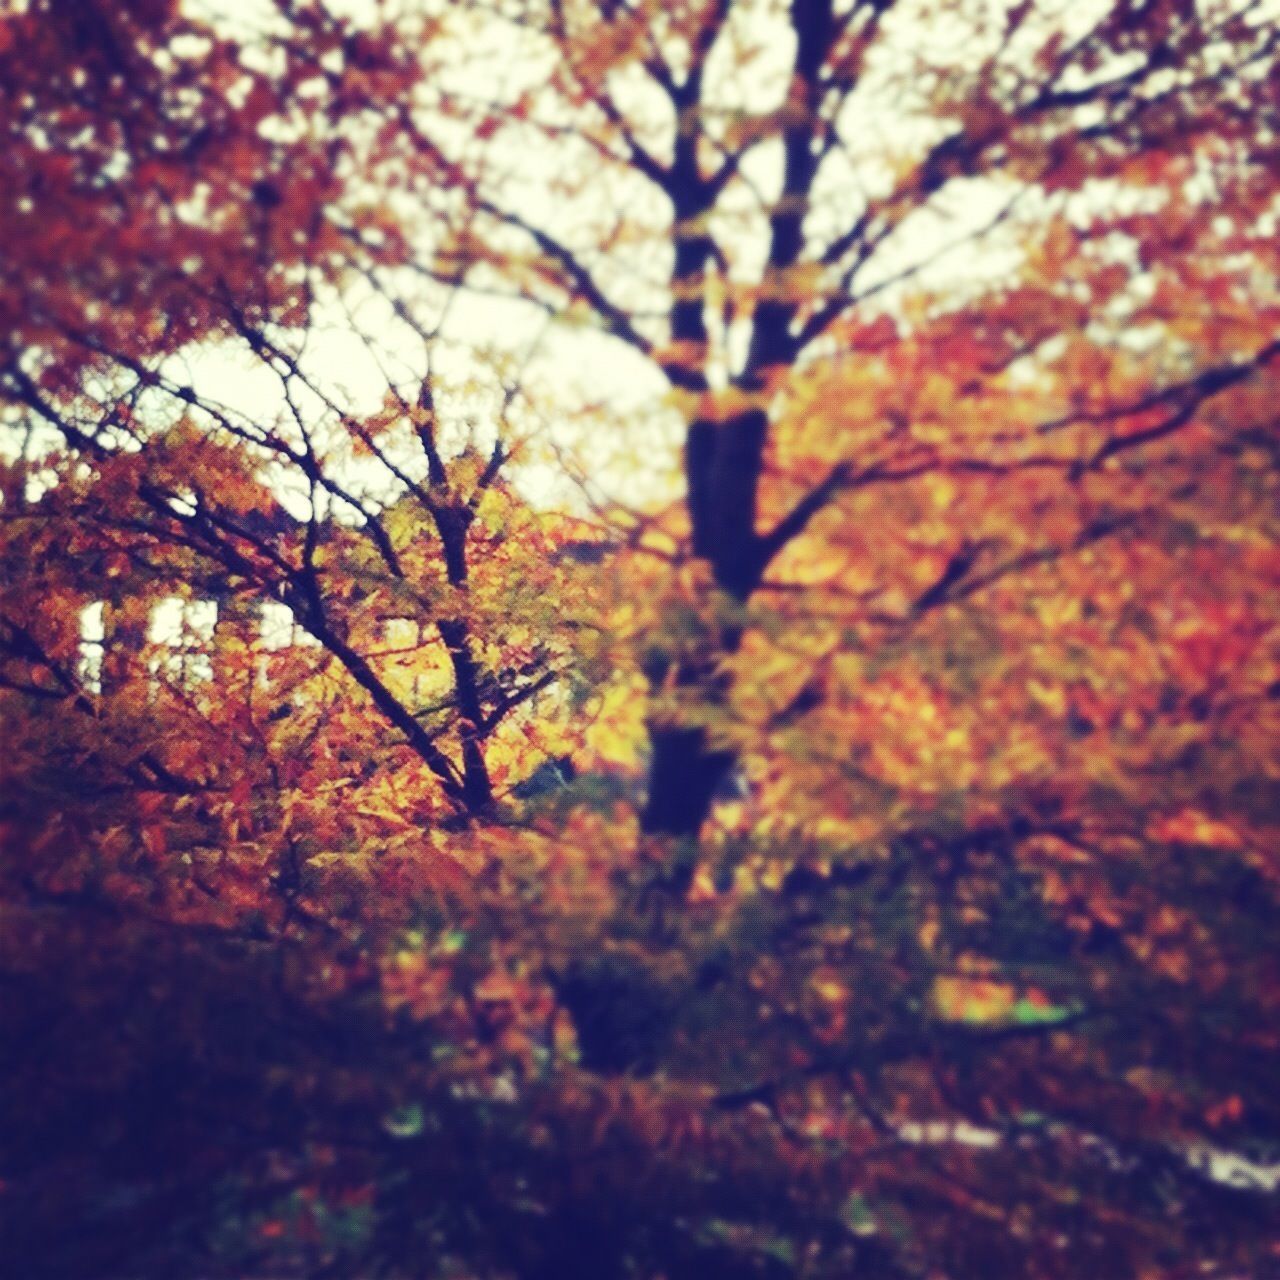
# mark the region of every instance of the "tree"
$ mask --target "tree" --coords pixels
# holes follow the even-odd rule
[[[4,966],[14,989],[8,1211],[31,1274],[282,1274],[1083,1276],[1261,1273],[1274,1263],[1276,923],[1280,676],[1275,413],[1279,26],[1266,3],[822,3],[411,5],[396,11],[278,0],[242,22],[174,4],[46,1],[0,18],[5,326],[0,689],[7,734]],[[87,1140],[73,1118],[105,1094],[113,1103]],[[161,1084],[171,1100],[139,1133],[138,1108]],[[53,1243],[60,1212],[86,1222],[77,1240]]]

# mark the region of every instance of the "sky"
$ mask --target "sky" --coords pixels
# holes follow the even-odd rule
[[[449,305],[437,370],[445,382],[462,382],[481,374],[471,353],[492,346],[530,357],[524,371],[531,385],[555,388],[552,430],[568,445],[574,434],[567,424],[586,418],[592,433],[592,469],[612,496],[638,504],[674,480],[680,420],[663,404],[668,388],[654,367],[620,341],[570,325],[546,326],[539,312],[472,292]],[[884,188],[893,177],[892,160],[927,144],[930,127],[895,105],[894,61],[923,45],[954,59],[962,32],[954,21],[919,16],[926,0],[907,0],[886,26],[885,43],[892,52],[881,73],[869,75],[857,121],[844,120],[848,157],[830,161],[817,200],[845,220],[850,205]],[[1018,253],[996,237],[975,246],[974,230],[990,221],[1009,197],[1006,185],[970,181],[910,216],[869,261],[857,281],[863,290],[886,286],[871,305],[893,310],[907,285],[888,287],[887,282],[928,262],[911,283],[963,288],[965,280],[986,282],[1014,266]],[[588,220],[608,214],[609,206],[648,200],[655,226],[667,220],[664,198],[598,173],[592,184],[571,193],[557,186],[556,157],[497,138],[484,159],[491,172],[503,172],[502,187],[525,218],[574,242]],[[708,97],[726,112],[768,113],[783,101],[791,53],[790,29],[771,2],[738,5],[732,28],[719,42],[708,71]],[[546,48],[514,26],[457,5],[458,49],[436,84],[442,91],[509,101],[547,79]],[[387,380],[340,306],[321,308],[308,339],[304,366],[356,413],[377,411]],[[185,355],[185,375],[198,390],[254,418],[280,407],[279,383],[250,353],[212,347]],[[756,147],[743,166],[747,183],[726,199],[722,220],[739,218],[741,228],[723,237],[734,248],[731,272],[745,282],[758,276],[764,243],[762,219],[750,206],[753,190],[767,199],[780,183],[780,145]],[[356,288],[346,297],[363,329],[379,342],[388,368],[412,380],[423,371],[420,343],[369,290]],[[653,248],[620,246],[599,269],[617,298],[660,307],[666,267]],[[531,501],[549,504],[570,498],[560,467],[544,454],[517,470],[517,483]],[[270,0],[242,0],[231,10],[206,0],[189,0],[188,7],[241,34],[270,26]],[[612,467],[599,418],[605,408],[620,420],[642,419],[647,476],[631,437],[623,437]],[[646,113],[644,77],[615,75],[610,83],[622,108],[639,119]],[[484,433],[499,398],[493,392],[457,409]],[[374,0],[347,0],[333,7],[359,18],[377,14]],[[753,50],[747,74],[734,70],[735,45]],[[1096,5],[1076,3],[1069,8],[1077,16]],[[631,276],[607,273],[619,261]]]
[[[636,507],[678,493],[681,420],[668,401],[668,387],[654,366],[622,342],[579,325],[553,324],[529,305],[468,291],[450,301],[432,364],[443,390],[444,415],[486,447],[501,397],[478,352],[508,353],[546,404],[540,419],[524,415],[524,429],[542,431],[544,439],[513,468],[514,483],[534,504],[572,503],[579,497],[555,455],[563,449],[576,450],[599,493]],[[966,31],[951,18],[922,16],[932,0],[903,0],[884,28],[885,59],[870,70],[840,126],[847,139],[846,151],[829,162],[819,183],[814,220],[850,218],[850,208],[886,188],[902,155],[922,149],[933,135],[912,104],[897,101],[903,60],[923,51],[964,63]],[[969,181],[908,217],[871,259],[857,281],[864,290],[882,289],[871,305],[893,310],[909,286],[987,282],[1016,264],[1017,251],[997,238],[973,239],[1009,198],[1002,183]],[[409,395],[425,369],[420,341],[370,288],[356,284],[317,307],[299,363],[311,378],[355,416],[372,415],[383,405],[388,375],[403,382]],[[491,143],[485,161],[523,217],[572,241],[613,205],[643,214],[660,231],[655,244],[670,246],[660,229],[669,217],[662,196],[600,173],[583,188],[560,187],[556,157],[500,138]],[[727,115],[765,115],[783,103],[794,45],[790,27],[772,0],[740,3],[707,68],[707,99]],[[456,5],[458,39],[435,88],[464,97],[479,91],[506,103],[545,82],[550,65],[545,47],[515,26]],[[230,342],[203,344],[172,358],[164,372],[252,423],[285,416],[281,382],[246,346]],[[758,278],[765,244],[762,210],[781,181],[781,145],[768,143],[750,152],[742,170],[746,181],[725,199],[720,236],[731,252],[730,275],[746,283]],[[661,309],[667,265],[642,245],[621,248],[599,270],[617,298]],[[187,0],[187,10],[250,42],[275,23],[272,0]],[[175,599],[161,605],[152,623],[152,640],[175,644],[212,626],[212,616]],[[667,103],[650,112],[645,77],[615,74],[610,88],[627,114],[657,121],[650,143],[661,152]],[[379,12],[375,0],[328,0],[330,7],[360,21]],[[357,490],[366,479],[376,492],[383,479],[351,461],[342,480]],[[303,490],[283,484],[277,493],[299,518],[308,510]],[[95,617],[86,615],[86,644],[97,645]],[[1078,22],[1096,3],[1065,6]],[[736,67],[742,52],[750,51],[745,74]],[[919,270],[908,283],[889,283]]]
[[[515,468],[515,482],[531,502],[549,505],[575,496],[553,454],[560,448],[584,451],[601,490],[634,506],[677,490],[681,422],[655,367],[621,342],[577,325],[553,324],[530,306],[469,292],[450,303],[433,371],[455,392],[442,395],[445,414],[484,446],[502,398],[480,352],[515,360],[546,408],[538,420],[525,411],[524,426],[543,432],[543,445]],[[917,56],[963,68],[980,59],[993,34],[981,38],[934,0],[902,0],[885,24],[882,58],[872,65],[839,124],[847,145],[829,163],[818,185],[814,225],[829,216],[841,220],[893,181],[895,167],[935,136],[903,70]],[[857,280],[860,290],[877,292],[868,307],[895,310],[909,289],[943,286],[957,292],[998,279],[1016,266],[1020,256],[1009,232],[976,235],[1007,202],[1010,187],[994,180],[955,183],[904,221],[869,261]],[[355,285],[318,306],[300,363],[311,377],[355,416],[373,415],[383,403],[389,373],[409,389],[424,373],[420,341],[370,288]],[[561,187],[556,156],[510,144],[499,135],[484,158],[524,217],[572,241],[590,223],[623,206],[660,227],[667,216],[663,199],[597,172],[584,187]],[[713,54],[707,75],[709,101],[726,114],[768,114],[783,101],[792,51],[791,31],[774,0],[750,0],[737,6],[733,25]],[[505,102],[545,81],[549,63],[537,39],[496,18],[477,18],[478,7],[458,5],[456,51],[434,87],[460,95],[483,93]],[[173,358],[166,373],[252,422],[265,422],[284,412],[280,381],[247,348],[208,343]],[[751,152],[743,167],[746,182],[725,200],[726,235],[731,276],[746,282],[758,276],[765,240],[757,196],[767,204],[780,185],[781,146],[767,143]],[[622,269],[603,276],[620,300],[660,301],[667,264],[642,245],[609,255]],[[187,0],[187,9],[240,37],[270,29],[271,0]],[[1088,24],[1109,0],[1041,0],[1040,10],[1070,31]],[[645,114],[644,80],[617,74],[610,84],[621,107],[638,119]],[[328,1],[359,20],[379,11],[375,0]],[[1002,0],[971,0],[965,11],[998,19],[1006,7]],[[306,501],[285,486],[280,497],[302,516]],[[180,625],[173,605],[156,625],[175,634]],[[368,473],[352,462],[347,478],[358,489]],[[664,147],[662,115],[656,113],[652,145]],[[747,72],[736,71],[735,55],[751,49]],[[370,336],[380,349],[376,358],[365,343]]]

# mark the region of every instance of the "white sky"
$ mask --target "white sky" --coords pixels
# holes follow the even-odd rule
[[[529,385],[555,389],[547,409],[567,445],[575,434],[568,424],[586,418],[597,455],[615,450],[627,462],[595,468],[618,497],[632,500],[673,477],[680,421],[664,403],[666,384],[654,367],[620,341],[563,324],[546,330],[543,317],[529,306],[472,294],[450,304],[435,371],[446,385],[464,383],[478,372],[475,350],[522,352],[539,343],[525,371]],[[845,154],[828,163],[818,185],[814,225],[821,224],[824,201],[840,221],[892,182],[894,162],[926,145],[932,128],[923,102],[903,101],[912,89],[900,73],[916,56],[951,68],[977,64],[994,34],[979,37],[973,24],[950,16],[933,0],[900,0],[878,41],[885,51],[871,66],[840,122]],[[913,212],[876,252],[857,280],[862,291],[929,262],[907,285],[884,289],[873,305],[893,310],[905,289],[985,284],[1015,268],[1020,253],[1007,232],[977,244],[972,237],[1008,199],[1009,186],[989,180],[953,184],[928,206]],[[790,29],[775,0],[741,4],[707,71],[708,99],[725,111],[768,112],[782,102],[792,50]],[[613,202],[631,199],[635,192],[599,177],[573,197],[557,188],[555,164],[535,149],[517,153],[510,146],[489,158],[509,173],[506,183],[524,218],[571,239]],[[309,333],[301,366],[354,415],[372,414],[382,404],[388,378],[337,304],[319,309]],[[451,90],[506,100],[546,76],[546,57],[511,27],[491,18],[477,30],[477,9],[467,12],[468,36],[459,45]],[[171,361],[170,374],[253,421],[269,421],[284,410],[280,382],[250,352],[208,344]],[[408,384],[423,373],[421,343],[371,291],[353,289],[347,298],[361,327],[378,341],[388,371]],[[665,266],[641,249],[610,256],[633,274],[630,281],[602,275],[620,301],[660,299]],[[187,0],[187,8],[237,32],[265,28],[271,21],[271,0],[236,0],[234,7],[208,0]],[[758,208],[754,229],[728,235],[732,275],[749,282],[758,272],[765,238]],[[1039,11],[1071,32],[1085,29],[1111,0],[1041,0]],[[757,147],[743,167],[750,184],[768,200],[780,184],[780,144]],[[525,466],[518,481],[531,501],[563,499],[564,477],[552,462]],[[609,439],[598,429],[602,411],[643,424],[645,462],[636,461],[635,435]],[[482,438],[492,426],[483,420],[498,404],[493,391],[444,407],[478,420]],[[645,87],[620,75],[613,80],[619,102],[639,119]],[[377,12],[375,0],[328,0],[329,7],[359,17]],[[998,19],[1007,7],[1003,0],[972,0],[964,12]],[[748,78],[734,68],[732,42],[756,48]],[[752,216],[746,185],[718,217]],[[661,198],[654,195],[656,224],[665,218]]]
[[[633,457],[611,469],[599,460],[611,442],[595,437],[596,471],[610,477],[607,487],[623,500],[639,501],[657,474],[670,475],[679,441],[679,421],[662,405],[667,385],[654,367],[620,341],[559,325],[544,334],[527,371],[530,382],[557,388],[552,412],[566,425],[580,417],[583,406],[610,406],[622,419],[644,415],[646,457],[659,460],[651,477],[641,474]],[[850,161],[828,163],[818,195],[840,217],[891,182],[890,160],[927,143],[930,126],[894,107],[893,63],[927,45],[954,63],[963,28],[937,17],[921,22],[928,0],[905,0],[885,27],[881,81],[869,72],[858,121],[845,123]],[[1009,270],[1019,256],[1007,242],[976,249],[970,237],[1008,199],[1006,186],[970,181],[908,217],[861,272],[858,286],[869,289],[934,257],[938,260],[913,280],[913,286],[990,279]],[[790,27],[773,2],[740,4],[708,68],[708,99],[721,108],[763,114],[777,107],[784,96],[791,53]],[[545,80],[548,58],[524,32],[458,7],[459,27],[466,30],[444,90],[505,101]],[[533,148],[520,153],[509,146],[490,161],[508,173],[504,185],[524,217],[574,242],[583,240],[583,221],[607,212],[610,202],[645,198],[642,188],[624,188],[602,175],[573,199],[555,187],[555,157]],[[319,314],[308,340],[304,367],[356,414],[373,412],[382,404],[387,379],[337,306]],[[445,382],[463,379],[475,368],[466,353],[480,346],[524,351],[542,328],[542,318],[529,307],[474,294],[452,303],[442,333],[446,347],[438,359]],[[278,382],[254,357],[223,348],[189,353],[185,360],[195,389],[257,419],[277,413],[282,401]],[[665,266],[642,248],[629,253],[623,246],[598,268],[616,297],[662,308]],[[371,296],[357,303],[362,324],[382,342],[390,369],[422,372],[421,344]],[[272,11],[268,0],[241,0],[232,12],[207,0],[189,0],[189,6],[241,31],[267,25]],[[763,223],[757,209],[754,228],[726,238],[734,253],[733,274],[746,282],[758,275],[764,247]],[[767,197],[780,183],[781,145],[756,147],[743,167],[750,184]],[[558,468],[545,463],[524,468],[520,485],[533,501],[563,500],[566,495]],[[645,114],[645,78],[618,75],[611,84],[620,103],[638,119]],[[733,69],[733,43],[756,47],[748,78]],[[372,0],[349,0],[336,8],[358,17],[377,13]],[[730,218],[750,195],[744,186],[718,217]],[[1077,21],[1105,0],[1077,3],[1067,7]],[[664,200],[651,191],[656,225],[666,220]],[[892,308],[901,290],[886,289],[874,305]],[[633,273],[631,280],[608,275],[618,262]],[[623,458],[636,452],[624,438],[616,442]],[[998,0],[989,0],[993,12],[1004,11]],[[661,122],[663,103],[652,114]]]

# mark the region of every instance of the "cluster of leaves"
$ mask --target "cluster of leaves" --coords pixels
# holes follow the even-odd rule
[[[24,1275],[695,1277],[1262,1276],[1277,1265],[1280,820],[1279,294],[1280,28],[1263,0],[978,4],[963,0],[438,4],[380,8],[281,0],[234,20],[155,0],[32,0],[0,15],[0,446],[0,1039],[0,1221]],[[638,411],[575,380],[601,352],[655,388]],[[519,337],[477,337],[477,300]]]

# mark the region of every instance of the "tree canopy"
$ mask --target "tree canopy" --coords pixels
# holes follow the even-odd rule
[[[509,0],[21,1],[0,8],[0,914],[0,1222],[24,1276],[698,1277],[1263,1277],[1278,1262],[1280,813],[1280,12],[1270,0]]]

